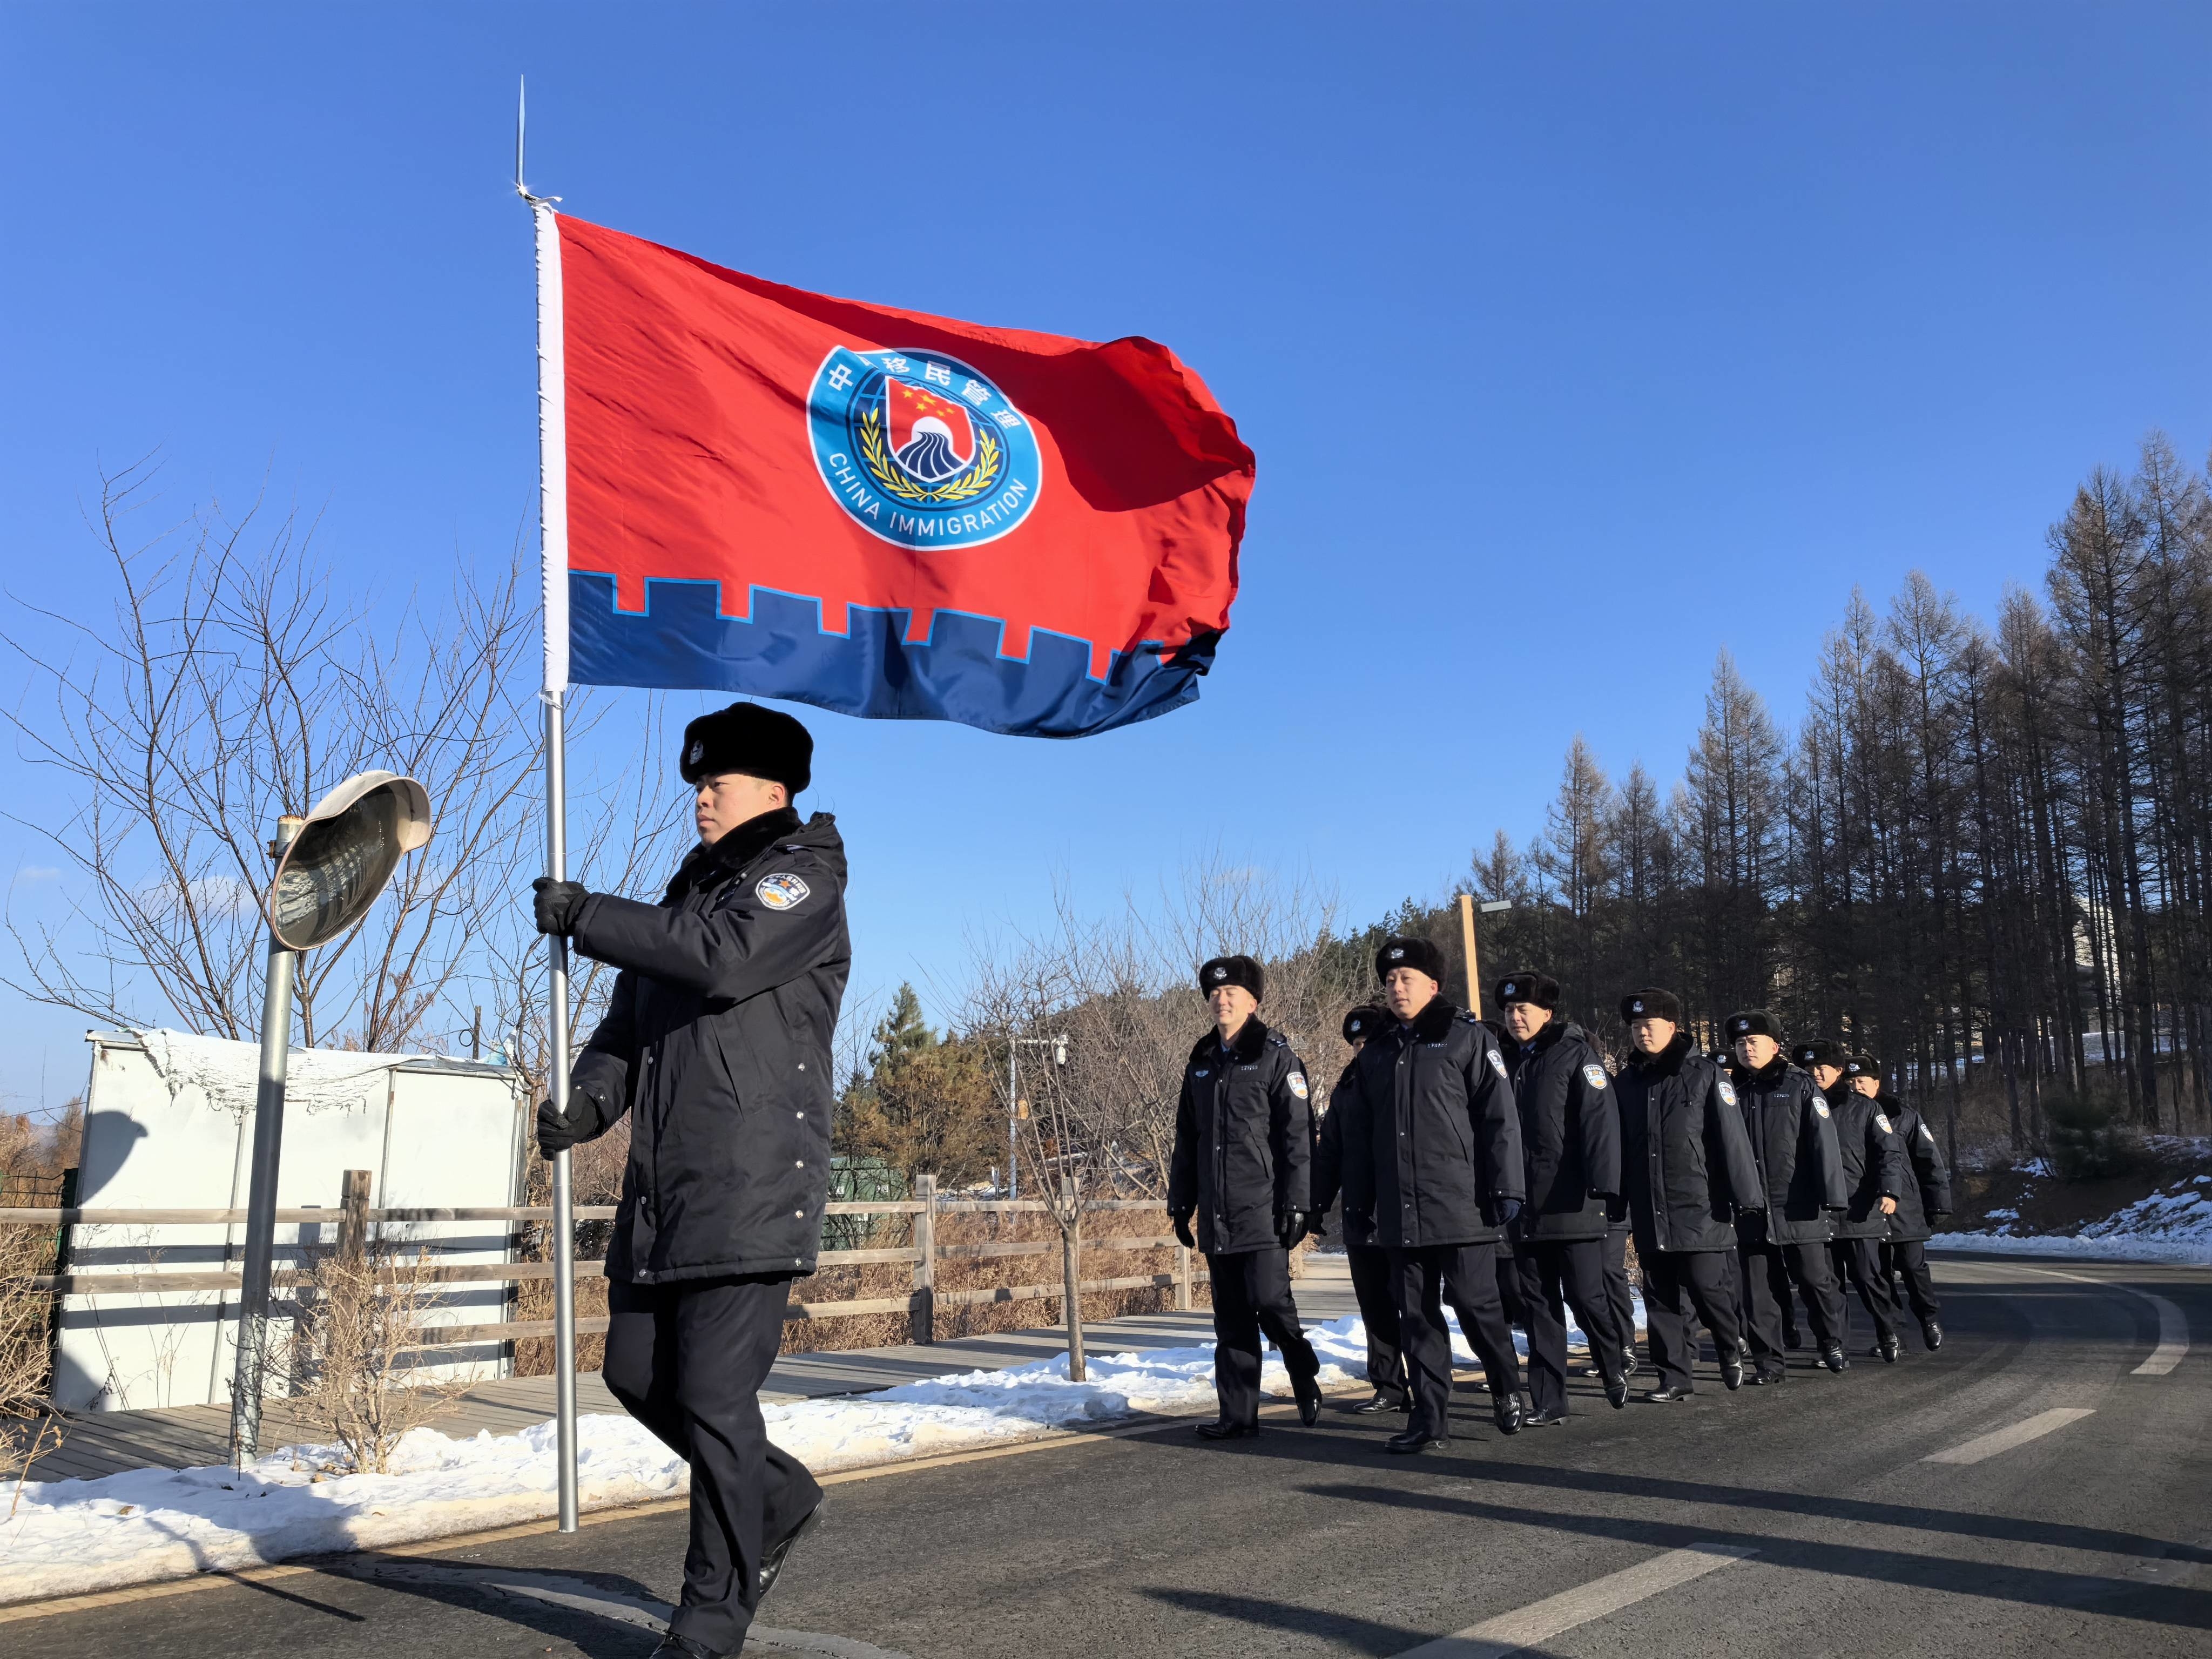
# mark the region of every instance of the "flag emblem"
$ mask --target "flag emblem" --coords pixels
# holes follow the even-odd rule
[[[964,362],[943,354],[883,349],[856,351],[840,345],[830,351],[815,374],[805,416],[816,467],[831,495],[852,521],[884,540],[908,548],[963,548],[994,541],[1016,529],[1034,506],[1042,476],[1037,442],[1029,422],[997,385]]]

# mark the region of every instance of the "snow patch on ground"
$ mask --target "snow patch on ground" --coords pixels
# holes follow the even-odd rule
[[[2019,1255],[2065,1256],[2090,1260],[2172,1261],[2193,1263],[2212,1262],[2212,1176],[2199,1176],[2160,1190],[2070,1236],[2021,1234],[2013,1231],[1938,1233],[1928,1242],[1928,1249]],[[1990,1218],[2016,1221],[2017,1212],[1990,1212]]]
[[[556,1512],[556,1430],[550,1421],[514,1435],[456,1439],[422,1427],[400,1442],[389,1474],[327,1474],[341,1456],[334,1447],[296,1446],[264,1456],[242,1473],[226,1467],[131,1471],[96,1480],[27,1483],[11,1519],[0,1510],[0,1602],[58,1596],[315,1554],[384,1547],[543,1518]],[[1065,1354],[1029,1366],[948,1375],[875,1393],[767,1406],[763,1412],[770,1437],[818,1474],[1003,1443],[1141,1415],[1197,1415],[1214,1407],[1211,1345],[1089,1355],[1085,1382],[1069,1381]],[[579,1419],[580,1504],[588,1510],[674,1497],[688,1490],[687,1466],[626,1416],[593,1415]],[[1321,1363],[1323,1388],[1349,1384],[1364,1376],[1364,1330],[1356,1316],[1306,1328]],[[1291,1382],[1272,1349],[1263,1364],[1263,1388],[1287,1397]],[[1455,1354],[1468,1364],[1474,1358],[1453,1320]]]

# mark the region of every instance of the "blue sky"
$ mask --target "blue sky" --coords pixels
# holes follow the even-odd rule
[[[532,183],[582,216],[786,283],[979,320],[1097,338],[1152,335],[1201,372],[1260,457],[1236,620],[1200,703],[1132,730],[1065,745],[818,715],[816,806],[836,811],[853,846],[857,994],[957,971],[970,933],[1039,919],[1058,878],[1100,904],[1205,851],[1320,875],[1359,917],[1441,887],[1494,829],[1533,832],[1577,730],[1618,775],[1636,758],[1674,778],[1721,647],[1794,720],[1816,643],[1856,583],[1881,602],[1916,566],[1985,612],[2008,582],[2039,579],[2044,531],[2089,465],[2126,462],[2154,425],[2197,461],[2212,441],[2203,272],[2212,268],[2212,11],[2198,5],[1700,6],[410,6],[13,7],[0,21],[0,152],[9,156],[7,257],[0,264],[0,565],[16,599],[82,613],[97,602],[80,508],[100,466],[161,447],[172,503],[271,489],[319,510],[326,546],[402,585],[441,586],[453,561],[499,562],[532,514],[535,474],[529,224],[508,191],[515,75],[531,76]],[[83,1076],[81,1017],[0,1006],[0,1091],[58,1099]],[[59,812],[52,781],[0,750],[0,792],[34,822]],[[0,869],[53,864],[21,829],[0,823]]]

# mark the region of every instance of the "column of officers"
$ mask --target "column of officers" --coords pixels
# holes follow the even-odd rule
[[[1668,1404],[1692,1395],[1701,1322],[1724,1388],[1783,1384],[1802,1299],[1820,1368],[1849,1369],[1847,1285],[1873,1324],[1872,1356],[1898,1361],[1908,1308],[1929,1352],[1942,1346],[1941,1310],[1923,1246],[1949,1204],[1948,1177],[1929,1126],[1883,1089],[1879,1062],[1822,1039],[1790,1048],[1770,1011],[1741,1010],[1723,1023],[1729,1049],[1707,1054],[1684,1027],[1680,999],[1660,988],[1632,991],[1619,1004],[1631,1050],[1616,1067],[1564,1013],[1557,981],[1535,970],[1510,973],[1494,986],[1498,1019],[1480,1020],[1443,997],[1442,952],[1422,939],[1390,938],[1376,953],[1381,1002],[1350,1010],[1341,1030],[1353,1054],[1320,1112],[1304,1064],[1261,1016],[1265,975],[1249,955],[1213,957],[1198,970],[1215,1025],[1192,1049],[1182,1086],[1167,1205],[1178,1238],[1205,1253],[1212,1279],[1218,1417],[1196,1431],[1211,1441],[1257,1433],[1264,1336],[1281,1354],[1304,1423],[1319,1414],[1318,1359],[1299,1326],[1287,1255],[1341,1199],[1343,1243],[1366,1335],[1367,1416],[1407,1419],[1384,1443],[1391,1453],[1418,1454],[1451,1437],[1452,1315],[1480,1366],[1502,1434],[1566,1421],[1570,1315],[1610,1407],[1621,1409],[1645,1359],[1656,1375],[1643,1400]],[[1639,1354],[1626,1253],[1634,1238],[1649,1340]],[[1526,1332],[1528,1400],[1513,1329]]]

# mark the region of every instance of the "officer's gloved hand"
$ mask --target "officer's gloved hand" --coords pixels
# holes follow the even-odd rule
[[[1522,1203],[1518,1198],[1501,1197],[1495,1201],[1498,1226],[1510,1230],[1522,1213]]]
[[[1346,1208],[1344,1212],[1344,1229],[1347,1237],[1354,1232],[1372,1235],[1374,1224],[1371,1214],[1363,1210]]]
[[[1740,1211],[1738,1217],[1739,1231],[1746,1242],[1754,1246],[1763,1244],[1767,1238],[1767,1217],[1765,1209],[1753,1208]]]
[[[1170,1212],[1176,1237],[1185,1248],[1194,1249],[1197,1248],[1190,1224],[1194,1211],[1184,1210],[1178,1212]]]
[[[1304,1234],[1306,1228],[1306,1212],[1301,1210],[1292,1209],[1275,1212],[1275,1233],[1282,1248],[1287,1250],[1295,1247]]]
[[[581,1141],[593,1138],[599,1123],[591,1102],[581,1095],[572,1093],[566,1115],[556,1113],[551,1099],[540,1103],[536,1116],[536,1138],[542,1154],[548,1161]]]
[[[1605,1213],[1609,1225],[1617,1225],[1627,1219],[1629,1210],[1629,1201],[1624,1194],[1607,1194],[1603,1196],[1605,1200]]]
[[[533,881],[535,924],[540,933],[565,936],[573,931],[589,890],[580,884],[541,877]]]

